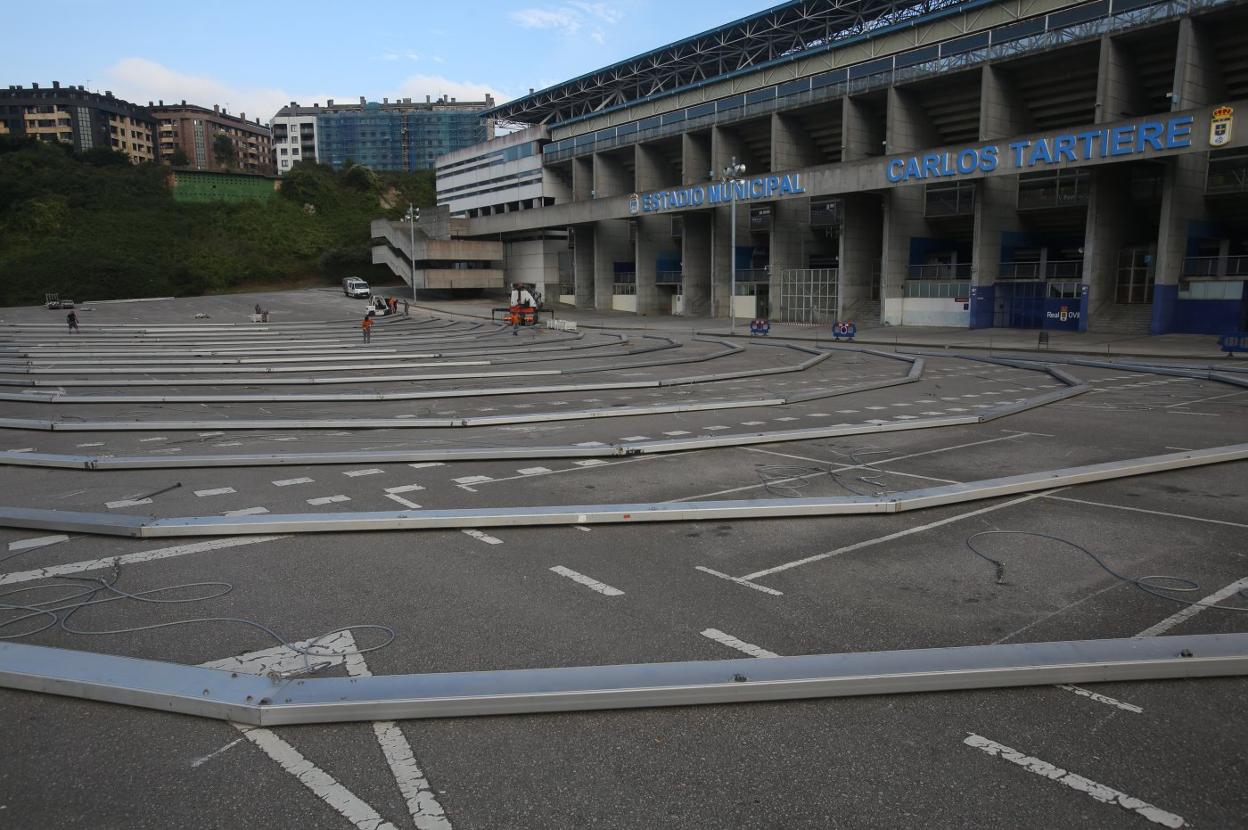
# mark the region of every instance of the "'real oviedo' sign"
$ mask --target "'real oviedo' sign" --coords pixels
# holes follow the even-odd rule
[[[1175,150],[1192,146],[1193,115],[1175,115],[1116,126],[1016,140],[1003,144],[992,143],[941,152],[895,157],[888,159],[886,174],[888,181],[894,183],[918,182],[959,177],[1002,170],[1033,171],[1067,163],[1121,158],[1153,151]]]
[[[779,196],[787,196],[805,193],[800,172],[780,175],[770,175],[727,182],[703,184],[631,195],[629,202],[629,215],[646,214],[676,209],[729,205],[734,202],[744,202],[773,199]]]

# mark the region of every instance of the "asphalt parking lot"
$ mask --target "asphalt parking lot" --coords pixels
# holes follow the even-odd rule
[[[0,310],[0,451],[109,459],[267,457],[241,466],[69,469],[0,465],[4,506],[160,518],[856,496],[875,497],[942,485],[1245,442],[1248,389],[1206,379],[1084,366],[1062,366],[1091,390],[991,421],[852,435],[852,428],[962,419],[1065,388],[1044,370],[931,355],[909,383],[912,356],[669,332],[507,330],[478,319],[413,315],[380,322],[370,344],[359,342],[359,303],[327,289],[263,297],[275,309],[273,325],[245,323],[255,296],[93,305],[76,336],[63,333],[62,314],[25,309]],[[267,672],[287,644],[357,625],[393,628],[394,642],[361,655],[352,652],[385,640],[376,629],[356,628],[323,676],[578,666],[1248,631],[1248,614],[1174,601],[1203,601],[1248,609],[1248,462],[1240,461],[892,514],[672,522],[141,539],[0,526],[0,595],[0,604],[41,605],[58,616],[0,609],[0,634],[25,643],[198,665],[235,658],[240,671]],[[0,752],[0,827],[483,827],[1242,826],[1248,821],[1243,725],[1248,685],[1241,677],[1055,686],[728,705],[253,729],[181,715],[3,689],[7,728]],[[606,451],[628,444],[825,428],[825,437],[623,456]],[[123,597],[66,614],[64,598],[102,585],[156,599],[214,598],[161,605]],[[1127,578],[1167,574],[1199,584],[1168,601],[1113,575],[1075,545]],[[375,461],[369,453],[472,451],[472,460]],[[341,453],[336,463],[285,463],[291,453]],[[603,452],[583,457],[542,457],[554,445]]]

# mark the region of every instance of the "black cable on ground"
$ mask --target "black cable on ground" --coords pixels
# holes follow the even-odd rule
[[[334,656],[369,653],[391,645],[398,633],[388,626],[373,624],[359,624],[344,626],[311,639],[303,646],[284,638],[262,623],[242,618],[226,617],[203,617],[106,630],[93,630],[71,627],[69,622],[80,610],[110,602],[130,600],[135,602],[162,605],[180,604],[215,599],[230,593],[234,586],[227,582],[201,582],[170,585],[131,593],[117,587],[121,569],[116,566],[108,578],[90,577],[54,577],[68,584],[47,583],[14,589],[0,594],[0,611],[26,612],[0,622],[0,632],[24,621],[42,617],[47,624],[19,633],[0,633],[0,639],[18,639],[32,636],[57,627],[70,634],[93,636],[127,634],[185,625],[207,623],[234,623],[256,628],[291,650],[309,657]],[[350,651],[324,651],[317,643],[340,632],[370,630],[382,632],[386,637],[382,642],[368,647],[357,647]],[[27,592],[43,591],[60,588],[61,593],[52,599],[28,604],[5,602],[6,598]],[[151,595],[182,591],[190,589],[207,589],[198,595],[188,597],[158,598]]]
[[[1045,533],[1017,530],[989,530],[976,533],[967,538],[965,543],[972,553],[993,565],[996,570],[996,584],[1006,585],[1004,564],[981,551],[973,542],[980,537],[1003,534],[1025,536],[1050,540],[1063,544],[1087,556],[1101,568],[1116,579],[1131,585],[1151,595],[1183,605],[1237,612],[1248,612],[1248,607],[1239,607],[1185,600],[1162,592],[1193,592],[1201,589],[1199,583],[1183,577],[1164,575],[1153,575],[1137,577],[1130,577],[1116,571],[1097,555],[1086,548],[1068,539]],[[1242,598],[1248,601],[1248,587],[1236,592]],[[1172,583],[1169,587],[1158,582]]]

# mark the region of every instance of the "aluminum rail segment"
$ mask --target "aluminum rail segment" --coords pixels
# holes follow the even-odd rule
[[[487,426],[729,409],[778,406],[848,395],[916,382],[921,376],[925,361],[916,359],[906,376],[778,398],[729,400],[514,415],[485,416],[456,419],[380,418],[199,420],[191,421],[54,421],[46,419],[0,418],[0,428],[40,431],[72,431],[76,432],[178,430],[327,429],[331,428],[378,429],[473,428]],[[1048,373],[1069,387],[1032,398],[988,408],[977,415],[914,420],[901,424],[846,426],[766,433],[749,433],[736,436],[736,444],[760,443],[977,423],[990,421],[1090,391],[1090,386],[1055,368]],[[21,466],[79,466],[95,456],[61,456],[53,454],[0,452],[0,463]],[[259,456],[238,456],[241,466],[254,466]],[[53,461],[60,457],[74,460],[70,465]],[[432,458],[404,459],[396,456],[393,460],[440,460]],[[647,446],[641,442],[627,446],[631,449]],[[328,460],[310,463],[353,463]],[[305,459],[315,458],[317,454],[302,454]],[[721,441],[734,436],[717,436]],[[170,466],[154,462],[149,466]],[[479,457],[467,454],[463,459]]]
[[[9,642],[0,644],[0,687],[132,706],[261,726],[580,711],[790,700],[1079,683],[1238,676],[1248,673],[1248,633],[1050,642],[722,660],[337,678],[272,678],[186,665]]]
[[[0,401],[48,404],[208,403],[355,402],[425,400],[446,397],[487,397],[511,395],[667,387],[802,372],[832,356],[832,352],[819,352],[801,362],[789,365],[655,380],[554,385],[369,393],[202,394],[174,395],[114,394],[92,395],[70,394],[32,389],[18,393],[0,392]],[[521,377],[526,375],[561,376],[575,373],[554,369],[546,370],[430,374],[421,379],[427,382],[481,378]],[[632,368],[628,365],[595,367],[592,371],[613,371],[618,368]],[[731,352],[741,348],[730,344],[722,344]],[[789,347],[799,351],[812,351],[801,347]],[[659,361],[654,365],[665,365],[670,361]],[[175,380],[164,385],[177,385]],[[632,366],[650,365],[644,362]],[[698,362],[679,360],[670,362]]]
[[[1248,459],[1248,443],[1045,471],[908,491],[879,496],[784,498],[477,508],[393,511],[176,517],[166,518],[0,506],[0,526],[139,538],[150,538],[477,528],[700,521],[896,513],[1135,476]]]

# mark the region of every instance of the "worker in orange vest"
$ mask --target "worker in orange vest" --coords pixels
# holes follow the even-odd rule
[[[367,316],[362,320],[363,343],[371,343],[371,333],[373,325],[373,320],[371,316]]]

